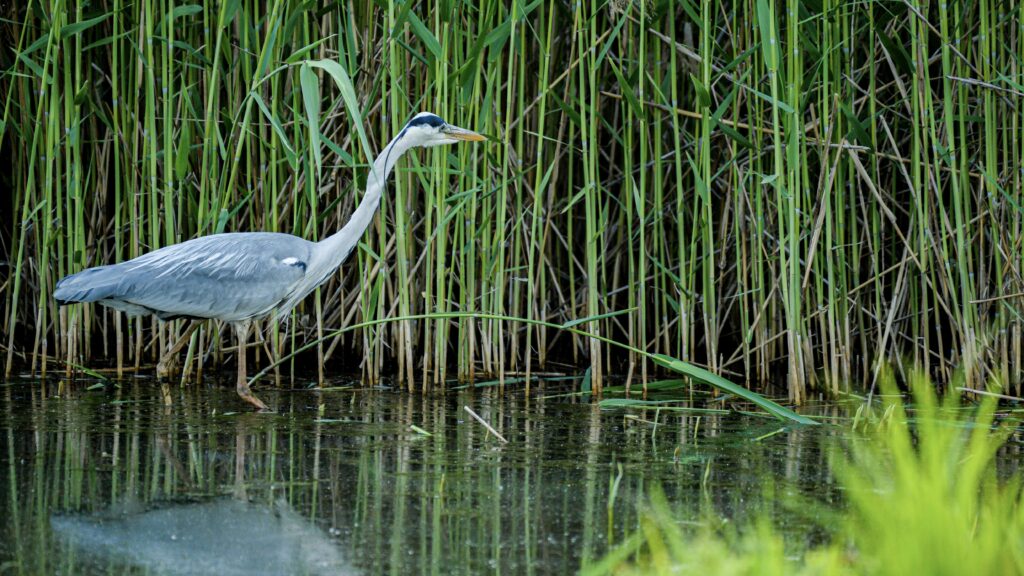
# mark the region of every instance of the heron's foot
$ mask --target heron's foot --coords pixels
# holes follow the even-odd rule
[[[246,382],[240,382],[237,387],[237,393],[242,400],[252,405],[260,411],[270,411],[269,407],[261,400],[252,393]]]

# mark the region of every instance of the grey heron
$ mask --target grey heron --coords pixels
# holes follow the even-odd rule
[[[333,274],[346,259],[370,224],[379,204],[388,177],[398,159],[410,149],[486,139],[482,135],[448,124],[435,114],[424,112],[414,116],[374,160],[368,175],[365,195],[346,224],[336,233],[319,242],[312,242],[289,234],[260,232],[223,233],[200,237],[158,249],[128,261],[110,265],[93,267],[63,278],[55,285],[54,298],[61,305],[78,302],[96,302],[134,316],[151,314],[162,320],[189,318],[195,320],[189,332],[198,325],[197,320],[213,319],[232,324],[238,341],[236,390],[241,398],[262,411],[268,407],[250,391],[246,376],[245,345],[252,322],[273,312],[282,316]],[[162,356],[158,371],[170,355],[179,353],[184,337]]]

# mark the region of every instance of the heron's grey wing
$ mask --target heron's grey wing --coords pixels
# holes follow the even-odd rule
[[[104,267],[103,271],[89,274],[80,282],[67,279],[68,285],[79,285],[88,280],[93,284],[104,284],[88,301],[97,301],[117,307],[120,302],[151,311],[162,318],[186,317],[219,319],[229,321],[241,320],[265,314],[281,303],[304,279],[312,244],[292,235],[264,233],[236,233],[207,236],[163,248],[121,264]]]
[[[312,244],[299,238],[284,234],[243,233],[207,236],[170,247],[166,253],[138,259],[126,271],[122,281],[124,300],[153,310],[163,317],[182,316],[204,318],[216,318],[229,321],[247,319],[265,314],[280,304],[304,278]]]

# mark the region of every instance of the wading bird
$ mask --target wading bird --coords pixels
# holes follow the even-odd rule
[[[251,392],[246,377],[245,346],[252,321],[274,312],[282,317],[307,295],[329,278],[346,259],[372,221],[389,175],[398,159],[409,149],[485,139],[482,135],[448,124],[435,114],[425,112],[415,115],[374,161],[368,176],[366,193],[343,229],[319,242],[311,242],[289,234],[260,232],[215,234],[168,246],[122,263],[94,267],[66,277],[57,283],[53,298],[61,305],[77,302],[96,302],[134,316],[152,314],[161,320],[189,318],[194,320],[185,335],[161,357],[157,374],[163,372],[201,320],[212,319],[230,323],[234,328],[238,342],[238,368],[236,389],[241,398],[263,411],[267,406]]]

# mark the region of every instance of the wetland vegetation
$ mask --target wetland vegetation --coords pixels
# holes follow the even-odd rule
[[[232,559],[254,545],[269,572],[742,573],[1023,573],[1019,409],[1024,367],[1024,207],[1024,3],[1014,1],[684,0],[349,0],[344,2],[272,0],[0,0],[0,349],[5,369],[0,394],[0,573],[167,573],[245,569]],[[157,383],[146,376],[188,323],[136,318],[93,305],[58,306],[50,295],[60,277],[200,236],[229,231],[280,231],[317,241],[341,227],[362,197],[369,161],[408,119],[424,109],[490,137],[478,146],[411,152],[395,172],[377,216],[346,265],[284,319],[263,321],[245,352],[277,414],[239,414],[217,374],[240,354],[223,325],[203,324],[181,353],[181,381]],[[181,563],[168,554],[180,537],[208,544]],[[173,528],[198,524],[223,528],[205,536]]]
[[[369,383],[391,374],[411,390],[479,376],[520,377],[587,364],[596,391],[615,373],[642,387],[659,369],[647,358],[591,338],[517,321],[472,317],[476,313],[570,324],[644,351],[697,363],[755,388],[783,379],[792,402],[874,380],[881,360],[920,367],[945,383],[960,368],[974,388],[995,380],[1013,395],[1021,381],[1021,166],[1022,20],[1020,4],[999,0],[942,3],[773,0],[628,2],[392,2],[296,3],[279,0],[232,0],[215,5],[168,0],[5,3],[0,150],[3,154],[3,318],[6,374],[18,363],[35,372],[109,363],[123,370],[151,364],[184,328],[89,307],[58,308],[50,296],[56,279],[92,265],[120,261],[175,242],[220,231],[284,231],[315,240],[340,227],[358,201],[369,158],[417,111],[427,109],[492,137],[486,146],[413,155],[385,196],[380,217],[344,269],[283,322],[264,325],[252,352],[262,364],[345,326],[363,326],[323,340],[310,355],[320,373],[357,372]],[[227,334],[210,325],[198,333],[187,354],[186,373],[208,371],[233,354]],[[344,87],[307,61],[336,61],[352,81]]]

